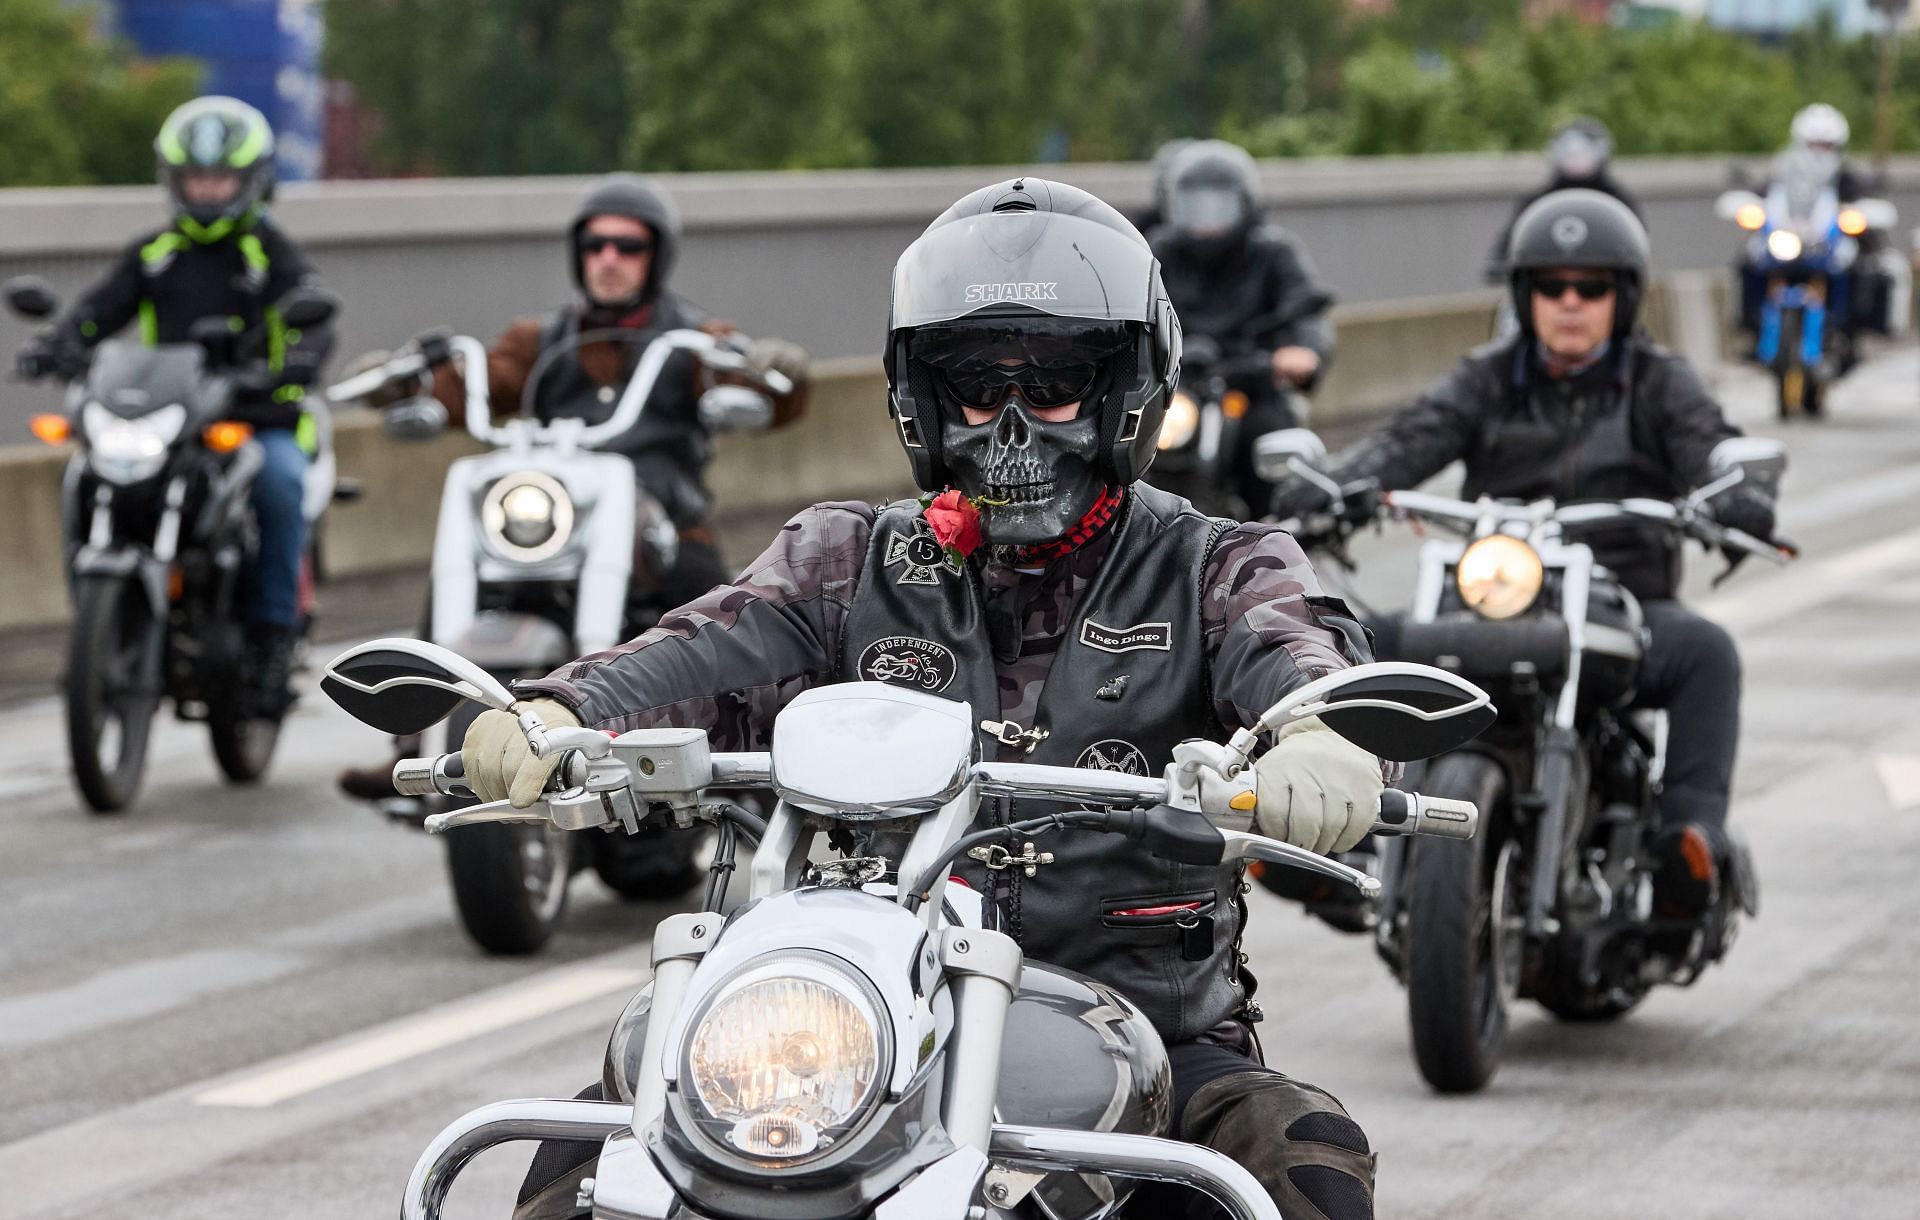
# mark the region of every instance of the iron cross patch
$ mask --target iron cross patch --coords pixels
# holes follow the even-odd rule
[[[935,585],[939,583],[938,573],[943,567],[952,570],[944,551],[930,533],[923,530],[907,537],[893,532],[889,537],[884,564],[889,567],[898,565],[902,569],[895,582],[900,585]]]

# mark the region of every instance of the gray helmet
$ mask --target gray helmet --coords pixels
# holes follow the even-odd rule
[[[918,485],[929,492],[954,484],[958,472],[949,450],[951,426],[961,422],[967,377],[991,379],[1008,364],[1032,372],[1036,385],[1052,379],[1084,405],[1072,426],[1085,432],[1083,458],[1098,486],[1130,483],[1142,476],[1156,452],[1155,437],[1178,373],[1181,333],[1153,254],[1137,230],[1112,207],[1079,188],[1037,178],[1020,178],[974,191],[951,206],[905,251],[896,265],[885,362],[892,413]],[[1007,400],[1038,406],[1053,405],[1023,390]],[[1089,378],[1076,387],[1058,379],[1082,373]]]
[[[1569,188],[1548,193],[1526,208],[1513,224],[1508,251],[1511,293],[1522,331],[1530,333],[1532,279],[1535,271],[1556,268],[1584,268],[1613,270],[1617,280],[1614,332],[1616,336],[1630,333],[1637,317],[1650,258],[1649,240],[1642,224],[1626,205],[1606,193],[1584,188]]]
[[[159,181],[168,194],[183,230],[196,240],[213,241],[225,236],[235,224],[265,201],[275,182],[274,137],[269,123],[259,110],[235,98],[210,94],[180,105],[166,117],[154,142]],[[184,178],[194,174],[230,174],[238,181],[233,195],[222,204],[195,204],[184,195]]]
[[[1547,146],[1546,153],[1553,173],[1558,179],[1591,180],[1600,175],[1609,165],[1613,151],[1613,141],[1609,130],[1599,120],[1588,117],[1580,117],[1571,120],[1557,128]]]
[[[626,302],[601,302],[607,306],[633,308],[652,300],[667,286],[677,255],[682,224],[676,207],[664,191],[644,177],[628,173],[614,173],[600,179],[578,207],[568,229],[568,249],[571,273],[576,286],[585,295],[579,241],[584,227],[593,217],[609,215],[625,217],[644,222],[652,229],[655,247],[647,281],[638,294]]]
[[[1238,241],[1257,220],[1256,194],[1257,178],[1254,160],[1243,148],[1223,140],[1193,141],[1172,158],[1166,172],[1166,222],[1185,242],[1213,243]]]
[[[1165,141],[1154,151],[1149,165],[1152,177],[1153,205],[1160,220],[1164,222],[1169,188],[1171,184],[1171,171],[1175,162],[1183,152],[1197,142],[1194,138],[1181,137]]]

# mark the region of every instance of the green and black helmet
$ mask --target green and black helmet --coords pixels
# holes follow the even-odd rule
[[[209,95],[184,104],[168,115],[155,141],[159,181],[166,190],[182,227],[189,235],[201,240],[217,240],[268,197],[274,182],[274,136],[266,118],[255,108],[232,97]],[[235,189],[219,201],[194,195],[187,180],[231,176]]]

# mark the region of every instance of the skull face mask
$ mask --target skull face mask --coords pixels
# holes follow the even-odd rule
[[[1017,392],[1008,395],[995,419],[973,427],[949,413],[942,424],[944,457],[960,491],[981,503],[983,533],[993,545],[1030,545],[1061,537],[1091,509],[1105,485],[1098,472],[1098,423],[1084,403],[1079,417],[1062,423],[1047,423],[1033,416]]]
[[[940,403],[941,454],[949,476],[962,493],[981,503],[983,534],[994,545],[1030,545],[1063,537],[1093,506],[1107,482],[1100,432],[1100,407],[1111,389],[1110,359],[1133,341],[1123,325],[1037,317],[1009,317],[929,329],[915,337],[913,356],[926,374],[926,394]],[[1056,415],[1078,403],[1075,418],[1048,422],[1041,414]],[[969,425],[968,412],[984,420]]]

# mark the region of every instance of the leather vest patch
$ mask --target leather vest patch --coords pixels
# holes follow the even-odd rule
[[[1121,653],[1146,649],[1169,652],[1172,647],[1172,622],[1147,622],[1119,628],[1106,627],[1089,617],[1083,622],[1079,637],[1080,643],[1109,653]]]
[[[936,693],[946,688],[953,680],[957,671],[957,661],[954,653],[945,646],[930,640],[905,635],[880,638],[863,649],[855,665],[860,678]]]

